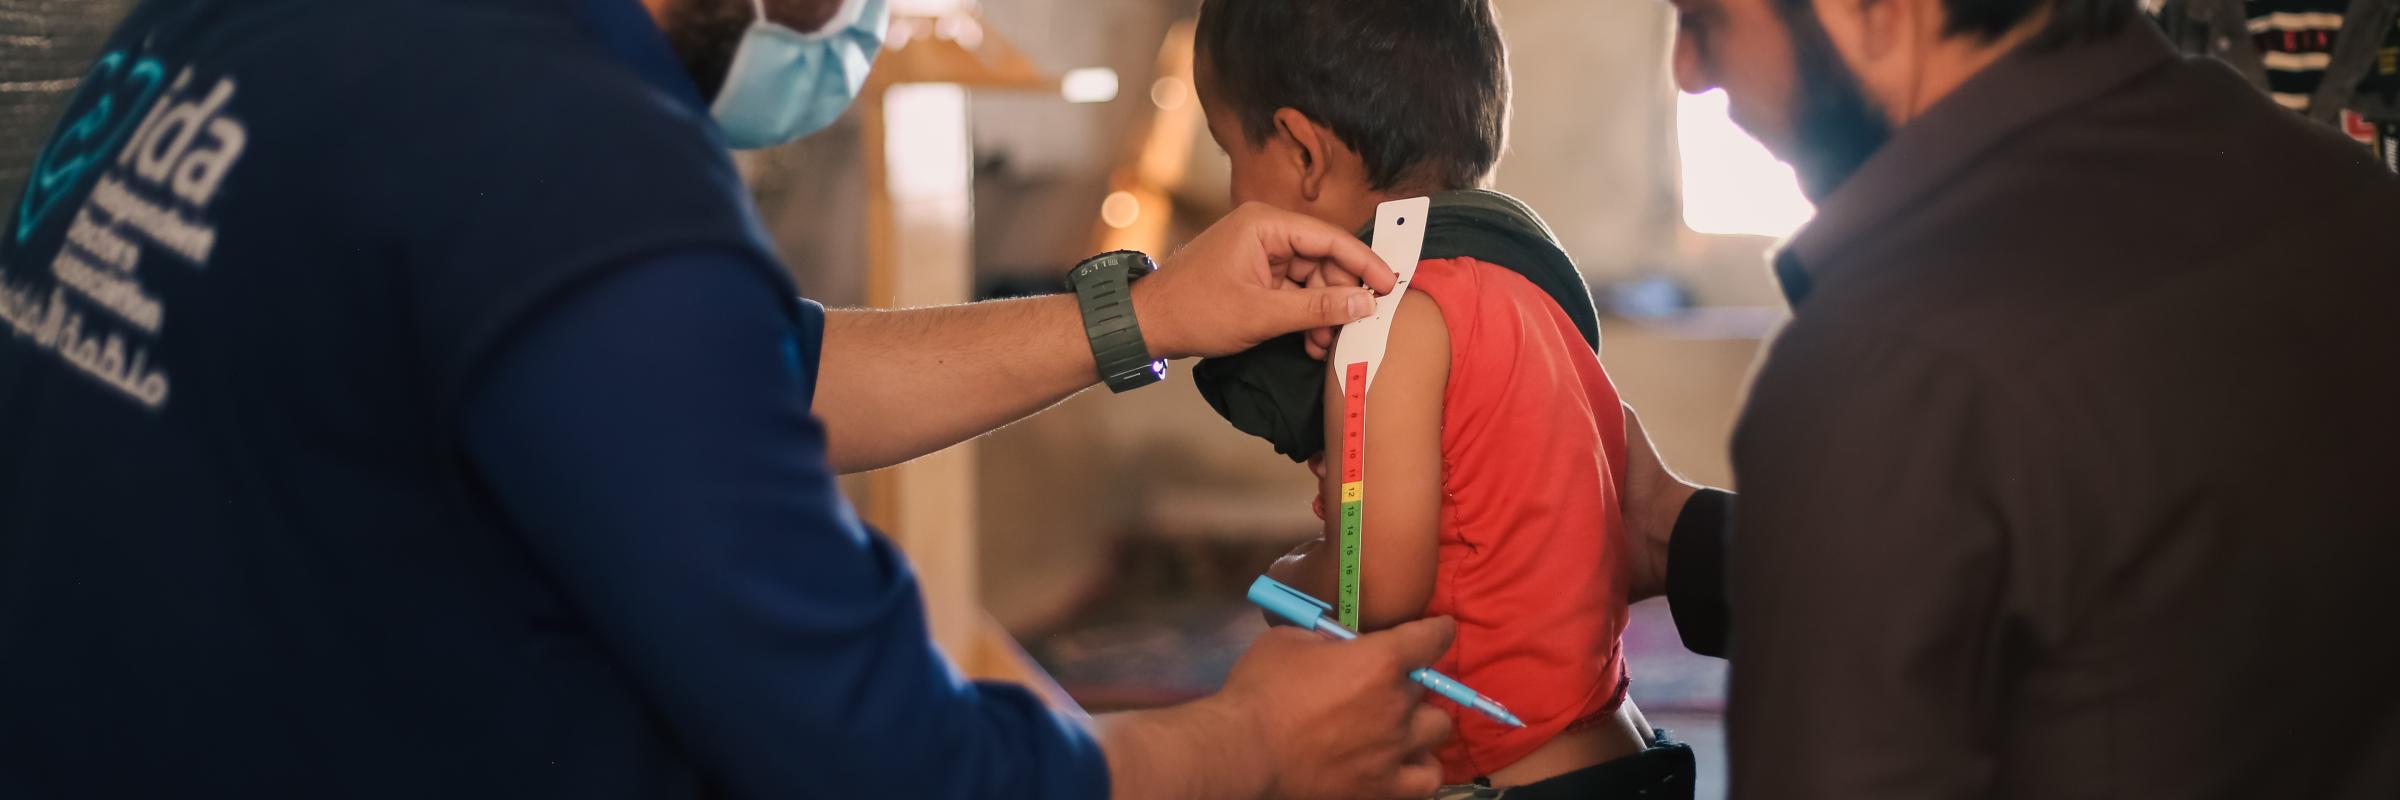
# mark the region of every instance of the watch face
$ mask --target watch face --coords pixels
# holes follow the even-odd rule
[[[1086,261],[1071,272],[1068,281],[1070,287],[1076,286],[1082,281],[1090,277],[1107,266],[1103,261],[1095,259]]]
[[[1128,279],[1138,278],[1155,271],[1155,267],[1147,255],[1136,251],[1115,251],[1091,257],[1080,264],[1070,273],[1068,283],[1072,286],[1106,269],[1124,269]]]

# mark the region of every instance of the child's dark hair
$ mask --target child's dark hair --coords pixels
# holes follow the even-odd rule
[[[1419,188],[1433,190],[1473,188],[1489,174],[1506,144],[1510,90],[1505,51],[1490,0],[1204,0],[1196,32],[1198,61],[1214,81],[1216,98],[1230,106],[1250,142],[1266,142],[1274,133],[1273,113],[1290,107],[1326,126],[1363,159],[1374,189]]]

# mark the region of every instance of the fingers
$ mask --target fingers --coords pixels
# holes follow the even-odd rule
[[[1376,301],[1371,291],[1361,288],[1319,288],[1314,289],[1280,290],[1267,293],[1261,300],[1279,331],[1314,329],[1343,325],[1372,314]]]
[[[1297,268],[1302,271],[1321,269],[1328,265],[1354,276],[1378,292],[1390,292],[1396,283],[1396,276],[1371,249],[1349,232],[1309,217],[1252,203],[1236,212],[1248,215],[1271,264],[1288,273]]]
[[[1622,538],[1629,557],[1619,561],[1625,573],[1629,603],[1664,594],[1667,546],[1684,505],[1697,488],[1685,483],[1664,464],[1634,409],[1628,404],[1623,406],[1628,457],[1626,492],[1621,509],[1624,521]]]
[[[1438,760],[1429,753],[1413,757],[1402,765],[1393,777],[1392,796],[1412,799],[1429,797],[1441,787],[1442,770]]]
[[[1339,269],[1316,269],[1304,278],[1306,288],[1341,288],[1361,286],[1360,279],[1356,276]],[[1319,327],[1305,331],[1307,349],[1311,356],[1323,361],[1331,353],[1339,327]]]
[[[1404,732],[1403,757],[1397,768],[1389,772],[1389,780],[1384,790],[1387,796],[1398,798],[1421,798],[1431,796],[1441,785],[1442,769],[1438,757],[1431,751],[1449,737],[1453,726],[1449,715],[1430,705],[1419,704],[1414,707]]]
[[[1426,752],[1446,741],[1453,731],[1453,722],[1450,715],[1433,706],[1421,703],[1416,706],[1409,719],[1407,744],[1410,752]]]
[[[1295,645],[1307,646],[1324,644],[1324,639],[1319,634],[1297,627],[1277,626],[1271,628],[1254,643],[1254,648],[1270,644],[1270,640],[1278,640],[1286,646]]]
[[[1356,287],[1364,285],[1360,277],[1338,268],[1322,268],[1312,263],[1304,266],[1306,274],[1297,276],[1299,280],[1304,280],[1307,286],[1312,287],[1334,286],[1339,287]],[[1296,268],[1294,272],[1299,272],[1303,268]]]
[[[1387,648],[1399,658],[1404,672],[1431,665],[1449,646],[1456,632],[1455,621],[1448,617],[1436,617],[1409,622],[1380,632],[1361,637],[1361,641],[1374,641]]]

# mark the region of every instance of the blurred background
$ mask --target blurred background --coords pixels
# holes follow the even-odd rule
[[[1189,22],[1197,0],[894,0],[897,30],[866,98],[835,128],[801,143],[739,158],[767,228],[806,293],[832,306],[922,305],[1055,290],[1068,267],[1089,254],[1125,246],[1165,254],[1227,210],[1225,161],[1206,135],[1190,82]],[[861,511],[906,547],[923,576],[938,638],[969,673],[1022,679],[1094,712],[1182,701],[1214,689],[1239,649],[1264,627],[1241,591],[1277,555],[1316,532],[1310,474],[1220,421],[1193,390],[1180,363],[1167,384],[1120,397],[1098,390],[965,447],[848,482]],[[1497,0],[1516,83],[1512,141],[1496,183],[1541,211],[1579,262],[1605,313],[1602,359],[1673,465],[1699,481],[1728,485],[1727,440],[1745,375],[1783,311],[1762,254],[1811,214],[1785,169],[1728,122],[1721,95],[1680,96],[1669,79],[1670,7],[1651,0]],[[119,0],[0,0],[10,35],[0,55],[0,185],[16,185],[103,37],[130,4]],[[1703,796],[1722,794],[1722,663],[1683,652],[1663,608],[1640,608],[1630,635],[1637,703],[1703,752]]]

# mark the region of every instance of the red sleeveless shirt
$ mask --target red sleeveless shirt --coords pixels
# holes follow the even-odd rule
[[[1441,307],[1451,348],[1441,436],[1442,478],[1437,575],[1426,616],[1452,616],[1459,623],[1456,640],[1435,667],[1505,704],[1529,726],[1514,730],[1441,700],[1454,719],[1454,737],[1438,751],[1447,783],[1464,783],[1512,764],[1578,724],[1617,710],[1628,682],[1620,641],[1627,615],[1618,544],[1627,445],[1619,396],[1598,359],[1564,311],[1534,284],[1510,270],[1469,258],[1422,261],[1410,285]]]

